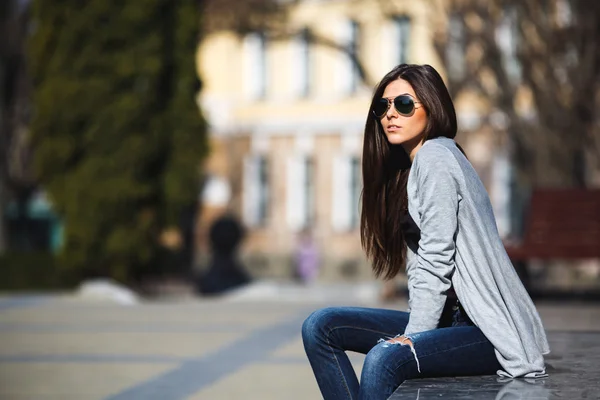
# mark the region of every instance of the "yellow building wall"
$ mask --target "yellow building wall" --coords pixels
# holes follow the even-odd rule
[[[198,72],[204,84],[199,102],[210,124],[212,151],[205,168],[210,173],[226,177],[232,187],[232,198],[226,208],[243,217],[243,157],[256,151],[253,147],[258,140],[267,143],[261,151],[269,158],[270,206],[266,223],[263,227],[251,228],[242,252],[252,271],[259,276],[289,277],[293,268],[292,260],[297,234],[289,228],[286,219],[287,190],[286,158],[298,152],[298,137],[310,136],[312,144],[309,152],[315,163],[315,224],[312,229],[323,259],[321,278],[328,280],[343,277],[342,268],[353,261],[360,267],[351,279],[368,279],[372,277],[361,248],[358,227],[345,232],[335,231],[331,225],[333,174],[332,159],[343,152],[360,156],[361,135],[373,87],[397,63],[392,58],[395,44],[389,16],[408,16],[411,22],[408,58],[409,63],[429,63],[445,75],[433,43],[434,30],[446,23],[442,1],[420,1],[338,0],[325,2],[311,1],[301,2],[290,11],[289,25],[292,30],[308,27],[319,37],[338,43],[349,19],[355,20],[360,26],[360,59],[372,81],[360,85],[354,93],[339,91],[339,72],[346,56],[330,46],[318,43],[310,46],[310,89],[306,98],[294,95],[294,64],[297,60],[290,39],[267,43],[267,90],[264,99],[252,99],[247,96],[244,68],[249,62],[243,38],[231,33],[220,33],[204,38],[197,52]],[[485,112],[485,105],[480,99],[467,96],[457,100],[457,108]],[[472,151],[479,152],[488,144],[489,135],[472,135]],[[344,142],[349,136],[360,144],[346,149]]]

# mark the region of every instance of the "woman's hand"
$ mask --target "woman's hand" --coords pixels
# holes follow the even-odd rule
[[[412,347],[412,343],[410,339],[404,336],[400,336],[387,340],[386,342],[391,344],[395,344],[408,345]]]

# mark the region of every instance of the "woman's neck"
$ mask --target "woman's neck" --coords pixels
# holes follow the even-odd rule
[[[414,141],[408,142],[403,144],[403,146],[406,152],[409,156],[412,164],[412,162],[413,162],[417,152],[422,146],[424,141],[422,137],[418,138]]]

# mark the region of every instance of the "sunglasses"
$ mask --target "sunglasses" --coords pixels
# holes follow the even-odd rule
[[[411,96],[407,95],[401,95],[392,99],[386,98],[381,98],[375,101],[372,108],[374,115],[378,118],[382,118],[388,111],[393,101],[393,103],[395,108],[398,113],[403,116],[410,116],[417,107],[414,105],[420,102],[414,100]]]

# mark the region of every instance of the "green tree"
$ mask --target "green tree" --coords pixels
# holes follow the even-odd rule
[[[33,0],[32,19],[35,27],[29,46],[30,65],[34,88],[32,134],[35,150],[35,166],[40,182],[46,189],[53,204],[65,223],[64,247],[60,257],[61,264],[76,276],[93,273],[128,281],[165,266],[165,250],[160,243],[161,232],[178,224],[181,209],[195,203],[199,184],[199,164],[206,151],[205,124],[194,101],[199,88],[194,60],[200,19],[195,0],[139,0],[128,2],[113,0],[90,0],[82,2]]]
[[[7,0],[0,3],[0,69],[0,254],[4,253],[9,247],[9,238],[5,215],[7,206],[11,200],[16,202],[17,218],[21,220],[25,217],[26,205],[35,188],[35,182],[31,169],[31,155],[28,132],[29,114],[30,80],[27,73],[25,47],[29,18],[26,1]]]

